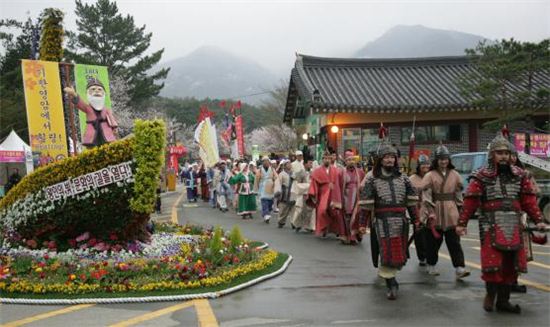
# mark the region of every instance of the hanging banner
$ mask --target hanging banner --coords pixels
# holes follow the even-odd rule
[[[90,80],[99,80],[103,86],[105,93],[104,104],[104,108],[111,109],[110,91],[109,82],[108,70],[106,66],[87,65],[81,64],[77,64],[74,66],[75,82],[75,90],[84,102],[90,103],[90,99],[88,97],[87,85]],[[84,138],[84,134],[86,130],[86,114],[80,110],[79,115],[79,123],[81,135],[80,141]]]
[[[195,140],[199,145],[199,155],[201,159],[207,167],[212,167],[220,161],[218,145],[217,143],[216,130],[215,126],[212,125],[209,117],[203,120],[199,123],[195,132]]]
[[[178,145],[169,147],[169,156],[170,154],[169,161],[169,167],[173,169],[178,176],[179,165],[178,162],[179,157],[183,156],[187,151],[185,147],[183,145],[179,144]]]
[[[64,159],[68,156],[63,104],[62,98],[59,65],[57,62],[52,62],[32,60],[22,60],[22,70],[30,143],[33,152],[39,153],[40,158],[46,158],[40,162],[50,162]]]
[[[245,153],[244,140],[243,123],[241,114],[235,117],[235,124],[237,140],[237,144],[239,157],[243,158]]]
[[[538,157],[550,158],[550,134],[530,134],[530,155]],[[515,133],[514,136],[514,144],[518,152],[525,152],[526,140],[526,135],[523,133]]]
[[[25,152],[23,151],[12,151],[0,150],[0,162],[3,163],[18,163],[25,162],[26,158],[25,157]]]

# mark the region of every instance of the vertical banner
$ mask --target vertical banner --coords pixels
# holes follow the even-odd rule
[[[237,140],[238,152],[240,157],[244,157],[245,151],[244,142],[243,123],[242,119],[242,115],[239,115],[235,117],[235,123]]]
[[[99,66],[91,65],[77,64],[74,66],[75,82],[75,90],[84,102],[89,103],[87,88],[88,81],[93,79],[98,80],[103,84],[105,92],[105,108],[111,108],[110,92],[108,71],[106,66]],[[86,128],[86,114],[80,110],[79,115],[79,123],[81,135],[81,139],[82,141]]]
[[[216,128],[211,124],[209,116],[199,123],[195,132],[195,140],[199,146],[199,155],[207,167],[212,167],[220,161],[219,152],[217,141]]]
[[[64,118],[64,113],[61,89],[61,85],[59,69],[59,64],[55,62],[28,60],[22,60],[22,72],[28,123],[30,144],[33,152],[39,153],[41,163],[48,163],[53,161],[62,160],[68,156],[67,141]]]

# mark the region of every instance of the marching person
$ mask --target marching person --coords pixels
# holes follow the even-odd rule
[[[262,165],[257,169],[255,179],[256,177],[255,186],[256,185],[255,189],[257,189],[259,194],[262,208],[262,217],[267,225],[271,218],[271,212],[273,208],[274,188],[275,181],[277,177],[276,172],[272,169],[271,164],[269,157],[264,156],[262,160]]]
[[[312,224],[314,224],[313,217],[313,211],[310,207],[306,205],[305,200],[306,199],[310,183],[310,176],[313,163],[311,159],[304,159],[304,169],[296,173],[294,182],[291,189],[291,197],[295,202],[295,207],[291,221],[291,225],[294,226],[296,233],[299,233],[302,229],[311,231],[315,228]]]
[[[220,161],[214,173],[213,180],[213,188],[215,189],[217,198],[216,200],[219,207],[222,212],[227,212],[228,210],[227,205],[229,197],[231,191],[231,187],[229,183],[231,176],[231,172],[226,166],[226,161]]]
[[[406,216],[406,211],[408,211],[411,223],[416,223],[416,205],[418,201],[418,197],[408,177],[399,172],[397,152],[391,145],[382,143],[379,147],[372,175],[367,175],[365,186],[361,189],[359,205],[368,210],[374,218],[372,225],[371,234],[376,239],[379,250],[380,263],[378,275],[386,281],[387,291],[386,295],[388,300],[396,300],[399,285],[396,279],[397,272],[406,264],[407,256],[409,222]],[[373,263],[378,266],[378,254],[373,253]],[[364,220],[361,224],[361,232],[365,234],[366,228]]]
[[[429,171],[424,177],[422,182],[424,186],[422,194],[422,206],[428,216],[427,225],[431,232],[425,233],[427,262],[427,270],[428,274],[435,276],[439,275],[436,265],[438,261],[438,253],[444,238],[454,267],[457,279],[461,279],[470,275],[470,272],[465,269],[464,255],[460,241],[460,237],[455,233],[455,229],[463,203],[462,192],[463,188],[461,176],[455,170],[450,158],[450,152],[443,144],[436,148],[434,160],[433,160]]]
[[[416,170],[415,174],[409,177],[412,185],[415,189],[417,194],[420,196],[420,200],[417,205],[417,215],[419,220],[423,223],[425,223],[424,218],[425,218],[424,211],[422,207],[422,192],[425,186],[422,181],[424,176],[429,172],[431,164],[428,157],[424,155],[420,155],[418,159]],[[421,226],[415,230],[414,235],[414,240],[417,257],[419,261],[419,265],[422,267],[426,266],[426,238],[427,229]]]
[[[198,165],[197,163],[193,163],[186,171],[182,172],[186,188],[187,194],[187,198],[188,202],[197,202],[197,189],[198,169]]]
[[[341,240],[343,244],[350,245],[355,245],[361,236],[358,231],[359,227],[357,219],[352,219],[354,211],[359,199],[359,186],[365,175],[364,171],[356,166],[354,153],[350,151],[345,151],[345,161],[346,167],[340,170],[340,177],[342,184],[342,196],[343,208],[342,212],[345,226],[345,234],[341,235],[342,239]]]
[[[482,307],[487,311],[493,311],[496,299],[496,311],[515,313],[519,314],[521,310],[520,306],[510,304],[510,296],[511,286],[517,279],[519,273],[527,273],[527,261],[524,240],[522,236],[523,226],[520,219],[522,210],[537,224],[538,229],[545,229],[542,214],[537,205],[534,186],[521,168],[511,165],[510,157],[513,146],[506,138],[507,130],[503,128],[503,134],[497,135],[490,144],[487,165],[471,174],[470,183],[465,194],[464,204],[456,230],[457,235],[465,235],[468,221],[479,208],[481,212],[479,217],[481,250],[482,279],[486,284],[486,295]]]
[[[327,233],[333,233],[337,235],[345,235],[345,228],[342,215],[341,216],[342,203],[341,186],[339,170],[335,166],[331,164],[331,154],[328,152],[324,152],[322,165],[315,169],[312,173],[310,179],[310,186],[308,192],[307,204],[311,207],[315,208],[315,215],[316,219],[315,230],[317,236],[326,237]]]
[[[254,184],[255,178],[253,173],[249,169],[249,164],[244,162],[239,164],[240,172],[229,179],[229,183],[236,186],[238,197],[238,201],[237,214],[243,218],[241,219],[251,219],[253,218],[252,214],[256,212],[256,195],[254,191]]]
[[[295,203],[295,200],[291,198],[291,191],[294,181],[292,174],[292,163],[289,161],[284,161],[283,166],[282,172],[278,175],[278,179],[277,183],[280,184],[281,192],[279,196],[278,195],[280,210],[279,208],[278,227],[281,228],[285,226],[287,218],[291,215]]]

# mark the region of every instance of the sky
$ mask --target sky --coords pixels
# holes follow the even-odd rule
[[[132,15],[137,25],[146,25],[146,30],[153,33],[150,50],[166,49],[162,61],[166,61],[183,56],[202,46],[216,46],[233,53],[253,60],[277,74],[287,74],[295,62],[295,52],[319,56],[348,56],[395,25],[423,25],[428,27],[459,31],[480,35],[490,39],[514,38],[519,40],[535,42],[550,37],[550,1],[485,1],[481,0],[463,1],[423,1],[403,0],[399,1],[307,0],[290,1],[286,0],[223,1],[147,0],[117,0],[120,13]],[[0,0],[0,18],[12,18],[25,21],[28,16],[35,18],[46,7],[57,7],[65,12],[65,28],[75,30],[75,1]]]

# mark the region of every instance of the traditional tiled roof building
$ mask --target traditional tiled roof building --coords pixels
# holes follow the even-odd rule
[[[305,124],[312,149],[322,149],[326,143],[341,153],[346,149],[352,149],[364,157],[377,141],[378,127],[382,121],[389,130],[391,139],[406,156],[414,117],[416,121],[415,133],[417,149],[432,152],[440,141],[448,145],[453,152],[466,152],[483,151],[495,132],[481,130],[482,123],[496,117],[496,113],[475,106],[464,95],[458,83],[475,71],[474,67],[465,56],[400,59],[364,59],[326,58],[298,55],[291,73],[284,119],[286,123]],[[548,120],[548,113],[533,117],[534,124],[541,126]],[[536,76],[537,83],[550,86],[550,74]]]

